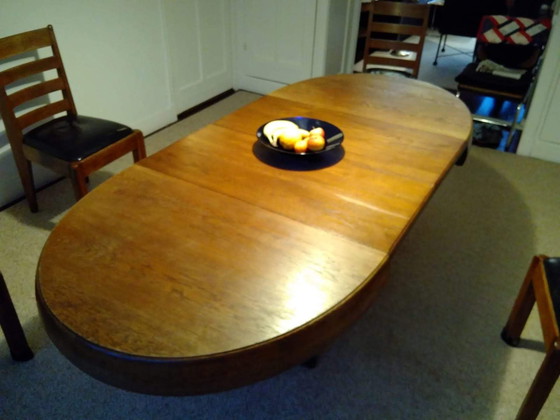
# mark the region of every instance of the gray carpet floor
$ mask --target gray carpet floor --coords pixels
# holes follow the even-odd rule
[[[391,279],[367,314],[331,346],[315,369],[296,367],[280,375],[246,387],[222,393],[195,397],[158,397],[131,393],[97,382],[70,364],[49,341],[38,318],[34,294],[34,273],[39,254],[50,231],[74,201],[68,180],[61,181],[39,193],[40,212],[32,215],[23,201],[0,213],[0,266],[36,358],[27,363],[12,362],[5,342],[0,335],[0,419],[366,419],[513,419],[544,355],[537,314],[533,312],[519,348],[506,347],[499,336],[533,253],[560,254],[558,211],[560,207],[560,165],[474,146],[464,167],[454,167],[398,249],[391,264]],[[240,91],[219,104],[146,138],[150,154],[258,96]],[[555,387],[542,412],[541,419],[560,419],[560,385]],[[127,156],[92,176],[93,187],[129,165],[132,159]]]

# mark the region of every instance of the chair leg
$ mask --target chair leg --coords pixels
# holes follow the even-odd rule
[[[137,146],[135,150],[133,150],[133,156],[134,162],[138,162],[146,157],[146,152],[144,138],[141,132],[137,130]]]
[[[444,34],[440,34],[440,37],[438,42],[438,46],[436,51],[436,55],[433,64],[435,67],[438,63],[437,62],[441,45]]]
[[[505,150],[507,151],[509,148],[516,130],[519,125],[518,119],[522,109],[524,105],[523,103],[519,103],[516,107],[515,115],[510,128],[506,143]]]
[[[84,174],[82,168],[78,165],[73,165],[70,171],[70,177],[75,195],[76,201],[78,201],[85,196],[88,192],[87,180],[89,174]]]
[[[0,325],[4,333],[12,358],[17,361],[26,361],[33,358],[33,353],[29,347],[12,301],[1,273],[0,274]]]
[[[517,420],[523,420],[536,419],[546,400],[554,386],[560,375],[560,342],[557,338],[550,351],[548,351],[542,364],[522,404],[517,416]]]
[[[38,206],[34,183],[33,173],[32,168],[31,162],[23,157],[18,157],[14,155],[15,160],[18,171],[22,184],[27,201],[31,212],[36,213],[38,210]]]
[[[523,283],[517,297],[505,327],[502,329],[501,337],[509,346],[517,346],[520,340],[520,336],[523,329],[532,310],[536,300],[532,283],[532,279],[535,271],[540,261],[539,257],[535,256],[532,261]]]
[[[87,184],[89,180],[89,175],[105,165],[107,163],[106,159],[102,158],[99,155],[95,154],[81,161],[72,162],[67,173],[71,180],[76,200],[77,202],[88,193],[88,188]],[[132,151],[134,162],[138,162],[146,157],[146,152],[144,138],[142,132],[138,130],[134,130],[132,134],[121,141],[117,142],[114,154],[116,158]]]

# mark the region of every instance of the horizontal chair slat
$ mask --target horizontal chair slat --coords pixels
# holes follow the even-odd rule
[[[373,22],[370,28],[371,32],[388,33],[398,34],[417,35],[421,36],[425,31],[423,27],[419,26],[410,25],[393,23]]]
[[[399,41],[372,39],[367,46],[371,49],[390,50],[401,50],[418,52],[422,49],[420,45],[416,43],[411,43]]]
[[[26,102],[31,100],[45,95],[52,92],[64,89],[64,84],[61,78],[55,79],[40,83],[20,90],[8,96],[11,104],[14,108]]]
[[[427,5],[418,5],[402,3],[394,4],[389,4],[385,2],[374,2],[373,5],[375,14],[378,15],[396,16],[409,18],[422,18],[426,12]]]
[[[71,108],[69,102],[65,99],[61,100],[36,109],[18,117],[17,120],[20,127],[24,128],[43,120],[54,115],[59,113],[64,112],[70,111]]]
[[[53,56],[26,63],[16,66],[0,72],[0,83],[3,85],[8,85],[18,80],[20,80],[39,73],[59,68],[61,67],[60,60],[56,57]]]
[[[385,65],[398,67],[402,67],[414,69],[415,65],[416,65],[414,61],[410,60],[394,58],[387,57],[383,57],[373,56],[375,57],[370,57],[365,60],[365,64],[370,64]]]
[[[51,45],[50,33],[46,28],[42,28],[21,34],[14,35],[0,39],[0,59],[5,59],[21,54]]]

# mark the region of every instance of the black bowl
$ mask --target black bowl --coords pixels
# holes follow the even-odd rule
[[[268,139],[263,133],[263,129],[268,122],[259,127],[256,134],[259,141],[266,147],[279,152],[298,156],[313,155],[323,153],[331,150],[340,146],[344,138],[343,132],[336,126],[325,121],[316,119],[298,116],[296,117],[278,118],[281,120],[287,120],[295,123],[300,128],[310,131],[311,129],[320,127],[324,129],[326,142],[325,148],[318,151],[308,151],[304,153],[297,153],[292,150],[288,150],[284,149],[279,145],[276,147],[272,145]]]

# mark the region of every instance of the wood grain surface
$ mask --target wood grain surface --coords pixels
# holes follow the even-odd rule
[[[390,255],[467,144],[472,126],[469,111],[451,94],[434,86],[413,80],[359,74],[317,78],[287,86],[199,130],[108,180],[75,205],[52,232],[43,250],[37,270],[37,296],[40,312],[53,342],[76,365],[98,379],[129,390],[146,393],[180,395],[220,391],[272,376],[321,352],[368,308],[387,277]],[[345,133],[342,149],[311,157],[281,156],[256,142],[256,129],[267,121],[298,115],[324,120],[336,125]]]

